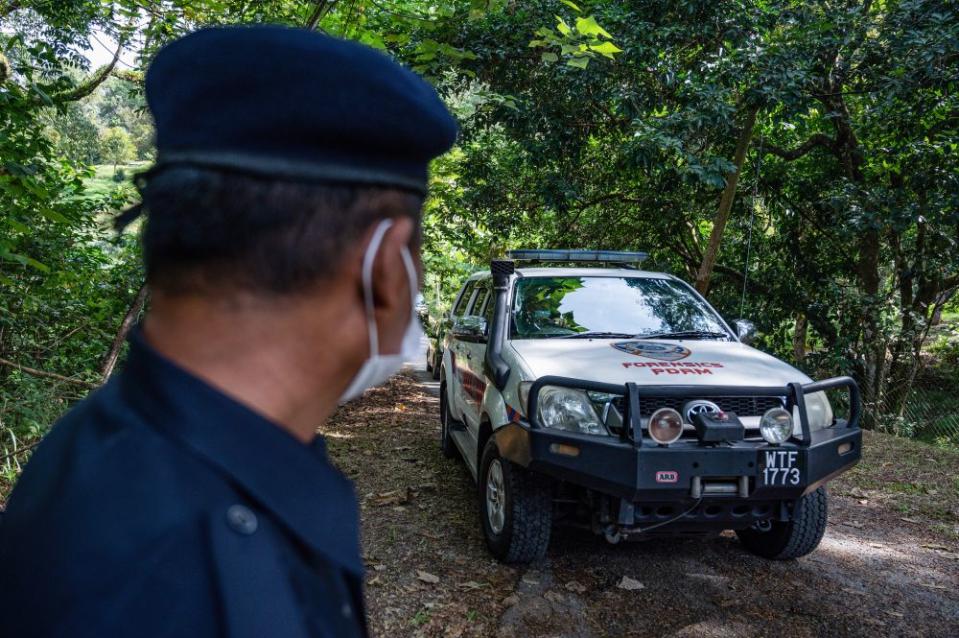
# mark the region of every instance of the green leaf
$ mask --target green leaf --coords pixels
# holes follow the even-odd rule
[[[545,62],[553,63],[557,62],[559,58],[557,54],[550,52],[544,52],[541,57],[541,61]]]
[[[614,54],[621,52],[623,51],[621,49],[611,42],[604,42],[598,45],[590,45],[588,48],[610,59],[614,59]]]
[[[576,21],[576,30],[580,33],[587,36],[602,36],[611,40],[613,36],[610,34],[598,24],[593,16],[589,16],[587,17],[579,17]]]
[[[46,106],[53,106],[54,103],[51,97],[45,92],[35,83],[31,83],[31,87],[41,100]]]
[[[12,219],[7,219],[7,224],[14,230],[23,233],[30,233],[30,228],[26,225],[16,220]]]
[[[578,13],[582,12],[581,8],[574,3],[569,0],[561,0],[562,3],[568,6]]]
[[[572,31],[571,27],[567,24],[563,18],[559,16],[556,16],[558,22],[556,28],[562,35],[567,36],[571,35]]]
[[[589,58],[584,56],[585,57],[574,57],[568,60],[567,60],[566,64],[569,66],[581,69],[587,68],[589,62]]]
[[[375,33],[367,32],[361,36],[360,41],[367,45],[380,50],[386,50],[386,44],[384,39]]]
[[[68,219],[60,213],[52,209],[44,208],[39,211],[42,216],[55,223],[68,224],[70,223]]]
[[[5,251],[0,251],[0,259],[5,259],[30,266],[42,272],[49,272],[50,268],[46,265],[30,257],[16,253]]]

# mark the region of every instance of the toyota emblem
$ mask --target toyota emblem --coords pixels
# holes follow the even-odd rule
[[[683,411],[685,418],[688,423],[694,423],[694,415],[705,414],[717,414],[721,413],[720,407],[714,402],[706,400],[694,400],[685,404]]]

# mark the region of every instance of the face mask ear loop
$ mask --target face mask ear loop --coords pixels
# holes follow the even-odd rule
[[[415,267],[410,253],[407,247],[403,246],[401,249],[401,254],[405,267],[407,271],[410,288],[411,302],[411,319],[415,320],[416,310],[416,298],[418,291],[418,279]]]
[[[393,224],[392,219],[385,219],[378,225],[373,234],[364,256],[361,275],[364,292],[364,298],[366,310],[370,348],[370,359],[379,355],[378,342],[378,332],[375,319],[373,290],[372,285],[372,269],[383,238],[386,232]]]

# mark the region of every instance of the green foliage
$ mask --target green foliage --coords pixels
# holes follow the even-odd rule
[[[536,31],[537,38],[530,41],[528,46],[548,48],[540,57],[543,62],[557,62],[562,58],[567,66],[583,69],[587,68],[591,59],[602,56],[612,60],[623,51],[612,42],[613,36],[597,23],[595,17],[582,15],[582,9],[573,2],[561,1],[577,15],[572,27],[564,17],[557,15],[555,27],[542,27]]]
[[[120,127],[112,127],[105,130],[100,139],[101,154],[104,159],[116,166],[132,159],[135,155],[136,150],[130,137],[126,130]]]

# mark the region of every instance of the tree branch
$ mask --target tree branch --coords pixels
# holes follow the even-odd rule
[[[124,342],[133,324],[139,315],[143,308],[149,291],[145,283],[140,288],[137,294],[121,322],[110,349],[105,357],[100,369],[100,373],[105,383],[108,380],[114,369]]]
[[[70,91],[66,91],[52,96],[52,101],[60,103],[77,101],[86,97],[93,93],[99,85],[108,79],[113,72],[118,62],[125,43],[125,38],[121,37],[118,41],[117,49],[111,61],[99,70],[88,80]]]
[[[763,148],[768,152],[781,158],[788,161],[793,161],[807,154],[818,147],[822,147],[826,148],[835,154],[835,140],[824,134],[816,133],[795,149],[787,150],[777,146],[763,139],[761,143]]]
[[[319,22],[331,6],[332,2],[329,0],[317,0],[315,9],[309,17],[303,27],[310,30],[316,29]]]
[[[98,388],[97,384],[60,375],[55,373],[34,369],[0,357],[0,365],[11,367],[29,375],[44,378],[48,378],[63,382],[81,386],[91,389]]]
[[[18,449],[13,452],[6,454],[0,458],[0,462],[13,457],[17,456],[30,450],[34,448],[41,443],[43,439],[41,438],[25,446]]]

